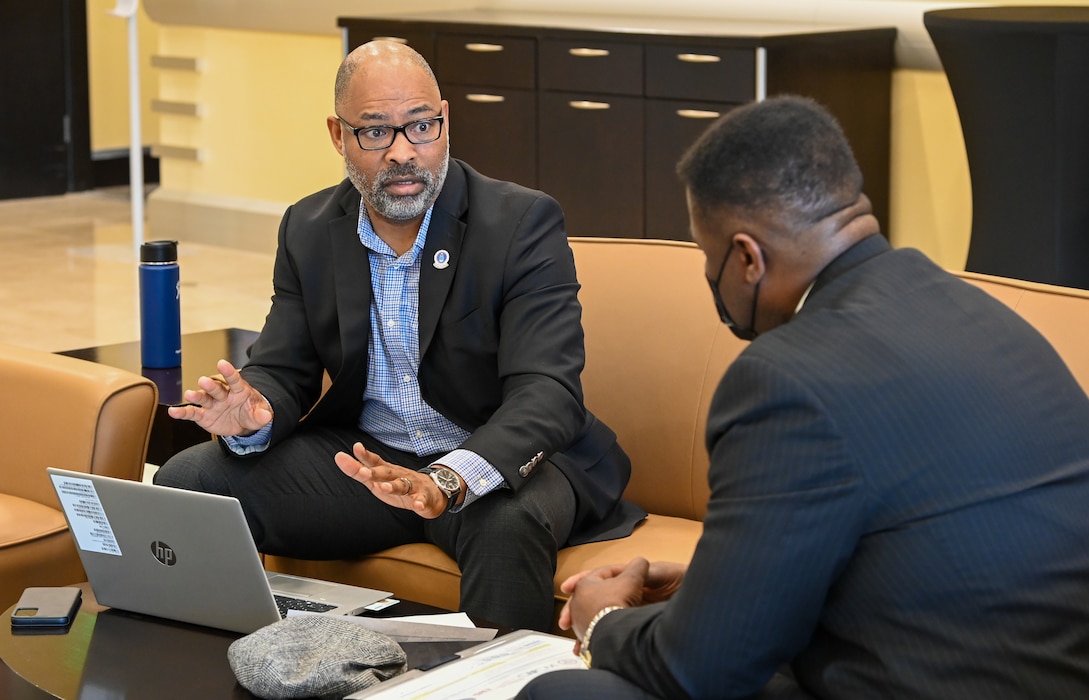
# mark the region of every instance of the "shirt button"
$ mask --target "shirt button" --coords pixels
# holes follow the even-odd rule
[[[485,478],[481,478],[478,482],[479,486],[483,488],[487,486],[487,482]]]
[[[389,328],[393,328],[396,327],[397,323],[396,321],[391,321],[393,320],[389,321],[387,325]]]
[[[423,437],[423,431],[421,430],[417,430],[416,433],[416,437],[419,437],[417,438]]]
[[[411,382],[411,378],[412,379],[410,375],[404,375],[403,378],[403,382],[407,383]]]

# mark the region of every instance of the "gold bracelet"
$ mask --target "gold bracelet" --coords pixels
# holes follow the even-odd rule
[[[592,633],[598,622],[608,614],[617,610],[624,609],[625,606],[609,606],[598,611],[589,623],[581,643],[580,651],[579,655],[588,668],[591,667],[591,661],[592,659],[589,647]]]

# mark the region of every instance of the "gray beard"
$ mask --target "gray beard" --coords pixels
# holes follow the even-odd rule
[[[367,178],[349,159],[345,158],[347,176],[358,191],[371,212],[391,221],[408,221],[422,216],[438,195],[443,186],[449,168],[449,140],[442,162],[437,172],[433,173],[413,163],[407,163],[391,166],[377,173],[373,182],[368,182]],[[424,183],[424,188],[419,194],[410,196],[393,196],[385,188],[385,184],[407,178],[417,179]]]

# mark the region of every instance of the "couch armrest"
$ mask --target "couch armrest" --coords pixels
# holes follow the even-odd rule
[[[6,447],[0,491],[56,508],[56,499],[45,472],[45,467],[52,466],[131,479],[140,478],[158,398],[156,385],[145,377],[107,366],[41,351],[0,344],[0,384],[4,387],[5,401],[0,403],[0,435]]]

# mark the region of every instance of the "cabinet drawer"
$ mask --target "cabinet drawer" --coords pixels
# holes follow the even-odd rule
[[[515,182],[530,187],[537,187],[537,100],[535,91],[509,88],[490,90],[454,85],[443,91],[450,106],[451,155],[465,160],[477,170],[492,177]]]
[[[643,90],[643,48],[641,44],[597,41],[542,40],[540,52],[540,77],[542,89],[628,95],[641,95]]]
[[[756,67],[755,50],[677,45],[664,45],[646,47],[646,93],[648,97],[684,99],[718,102],[748,102],[756,97]]]
[[[434,68],[440,85],[454,84],[531,89],[535,88],[535,56],[536,40],[529,38],[518,38],[453,34],[440,34],[436,41],[437,64]]]
[[[667,100],[645,100],[646,123],[645,140],[646,168],[646,222],[647,238],[690,240],[689,221],[684,188],[676,174],[676,165],[687,150],[717,118],[737,105],[733,104]]]
[[[644,126],[643,99],[636,97],[611,95],[606,102],[588,102],[582,93],[541,92],[539,96],[539,117],[538,186],[558,200],[564,210],[568,236],[643,237],[644,156],[643,152]]]

